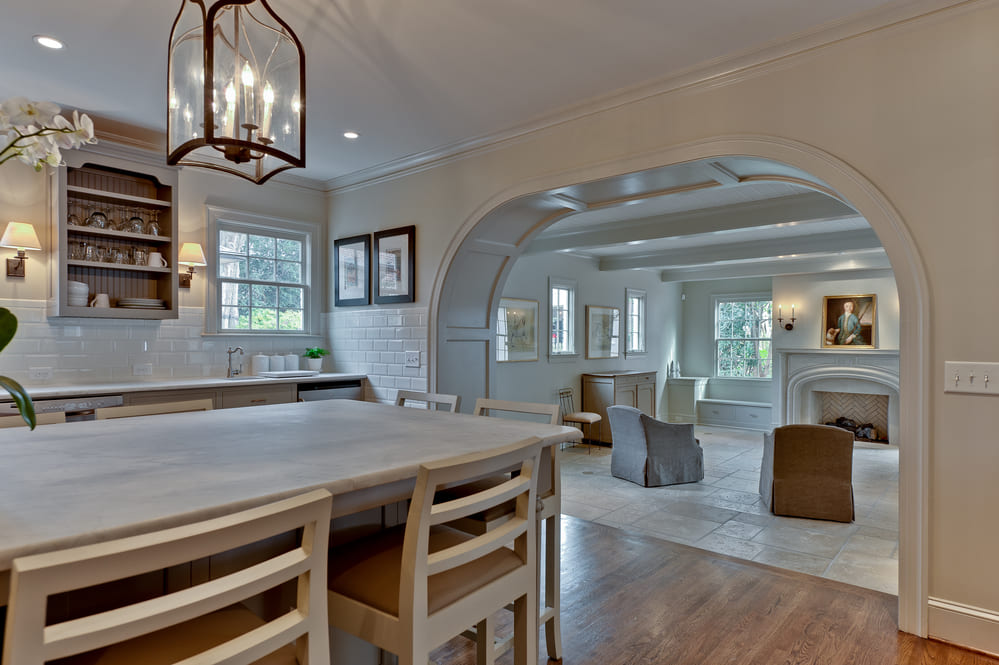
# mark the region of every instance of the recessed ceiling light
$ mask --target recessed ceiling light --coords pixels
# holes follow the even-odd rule
[[[632,240],[634,241],[629,241],[625,244],[630,245],[637,245],[641,244],[645,242],[644,240]]]
[[[46,48],[58,50],[63,48],[64,44],[59,40],[53,37],[44,35],[35,35],[32,40],[37,44]]]
[[[347,131],[343,133],[343,136],[348,139],[353,140],[359,138],[360,134],[358,132],[352,131]]]

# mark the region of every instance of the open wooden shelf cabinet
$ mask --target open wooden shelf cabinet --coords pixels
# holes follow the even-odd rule
[[[49,317],[77,317],[131,319],[170,319],[178,317],[178,292],[177,239],[178,175],[176,169],[151,165],[120,158],[75,151],[65,155],[66,166],[53,170],[49,191],[53,234],[53,278],[48,310]],[[87,245],[110,252],[120,250],[133,260],[136,250],[160,253],[167,262],[167,267],[101,261],[83,255]],[[107,293],[112,307],[69,306],[68,285],[70,280],[89,284],[88,303],[99,293]],[[122,298],[162,299],[166,309],[134,309],[118,306]],[[87,221],[93,212],[101,212],[108,218],[109,228],[86,226]],[[138,216],[145,224],[142,232],[133,232],[126,222]],[[148,225],[155,221],[159,232]],[[126,230],[113,228],[120,225]]]

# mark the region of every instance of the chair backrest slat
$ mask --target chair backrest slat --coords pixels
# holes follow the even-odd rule
[[[401,389],[397,391],[396,406],[416,406],[414,405],[408,405],[407,402],[416,402],[424,405],[427,410],[445,410],[452,413],[457,411],[460,407],[460,396],[456,395],[411,391]],[[439,409],[440,405],[444,405],[447,409]]]
[[[525,490],[528,480],[519,475],[500,484],[477,493],[434,505],[431,512],[431,524],[440,524],[456,520],[477,513],[522,494]]]
[[[221,659],[201,654],[204,663],[227,662],[225,654],[243,651],[269,653],[280,644],[275,636],[309,634],[309,650],[328,644],[325,604],[326,559],[332,498],[325,489],[217,518],[142,535],[15,559],[12,569],[11,592],[2,665],[34,665],[127,640],[181,623],[246,599],[286,581],[299,578],[298,612],[269,628],[255,630],[210,651]],[[119,608],[46,626],[45,608],[49,596],[184,563],[299,529],[303,532],[299,545],[219,578],[194,586]]]
[[[550,425],[557,425],[559,421],[560,406],[556,404],[547,404],[509,401],[485,398],[478,398],[476,402],[473,413],[475,415],[490,415],[484,412],[500,411],[504,412],[530,414],[548,416]]]

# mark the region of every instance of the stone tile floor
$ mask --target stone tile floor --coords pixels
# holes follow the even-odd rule
[[[695,429],[705,454],[705,477],[703,482],[648,489],[610,475],[610,448],[577,446],[564,449],[562,460],[563,513],[602,524],[753,561],[815,575],[897,595],[898,555],[898,446],[856,442],[854,456],[854,485],[856,520],[852,524],[773,516],[762,505],[758,490],[763,437],[760,432],[699,425]]]

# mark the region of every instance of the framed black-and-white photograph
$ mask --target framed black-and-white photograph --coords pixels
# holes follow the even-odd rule
[[[498,362],[538,361],[538,312],[539,304],[537,300],[502,298],[497,313],[496,358]]]
[[[378,304],[415,302],[415,226],[408,226],[374,233],[374,249],[376,264],[376,276],[374,302]]]
[[[620,354],[620,308],[586,305],[586,355],[587,359],[610,358],[618,358]]]
[[[370,262],[371,240],[368,234],[335,240],[335,259],[334,264],[335,306],[348,306],[369,305],[371,301],[370,276]]]

